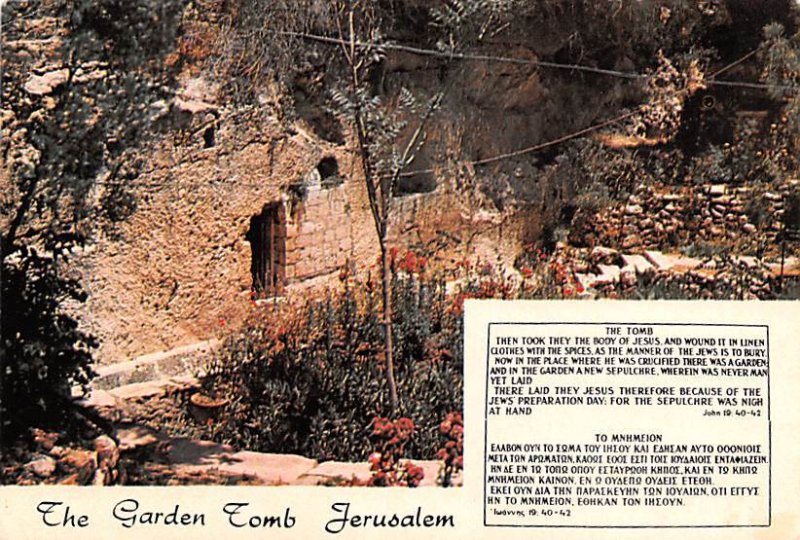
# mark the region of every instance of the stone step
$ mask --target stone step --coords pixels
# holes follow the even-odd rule
[[[585,291],[589,291],[598,281],[598,275],[591,273],[575,273],[575,277]]]
[[[220,340],[213,339],[175,348],[167,351],[162,351],[141,356],[128,361],[100,366],[95,369],[97,375],[92,383],[92,388],[102,390],[108,390],[128,385],[177,377],[194,376],[210,358],[212,354],[220,345]]]
[[[115,436],[118,442],[118,446],[121,452],[134,450],[138,448],[149,446],[165,439],[165,437],[143,426],[137,425],[130,425],[116,428]]]
[[[598,266],[600,273],[595,281],[602,282],[615,282],[619,281],[621,274],[621,269],[619,266],[599,264]]]
[[[340,485],[352,480],[367,482],[372,474],[369,462],[347,462],[329,461],[321,463],[299,455],[267,453],[248,451],[236,451],[230,446],[209,441],[184,438],[170,438],[139,425],[126,425],[118,428],[115,435],[119,443],[119,451],[126,452],[157,444],[158,450],[175,474],[202,476],[206,473],[235,477],[245,477],[260,484],[269,485]],[[409,460],[414,464],[422,468],[425,474],[419,487],[436,486],[442,462],[434,460]],[[463,480],[461,473],[452,479],[453,485],[461,485]]]
[[[164,394],[170,391],[199,387],[199,380],[190,375],[185,375],[167,378],[163,378],[128,384],[105,390],[91,387],[88,395],[77,400],[77,404],[96,409],[117,406],[119,401],[151,397]],[[72,394],[78,396],[74,389]]]
[[[670,270],[678,272],[683,272],[697,268],[702,264],[701,260],[677,254],[669,254],[651,250],[645,250],[644,257],[654,266],[660,270]]]
[[[622,257],[625,263],[626,268],[628,266],[632,267],[638,273],[642,273],[654,269],[654,267],[647,258],[641,255],[635,254],[623,254]]]
[[[783,269],[783,276],[792,277],[800,276],[800,260],[794,257],[788,257],[784,260]],[[779,261],[774,263],[770,263],[767,265],[771,270],[774,276],[781,276],[781,264]]]
[[[271,454],[248,451],[234,452],[231,447],[208,441],[184,439],[170,439],[161,444],[166,448],[168,462],[176,472],[184,474],[194,474],[211,471],[231,476],[244,476],[252,478],[266,485],[298,485],[300,477],[317,466],[317,461],[297,455],[287,454]]]
[[[637,254],[623,253],[619,254],[624,263],[621,267],[616,265],[598,264],[597,269],[599,273],[575,273],[575,277],[585,290],[591,289],[594,284],[609,283],[616,283],[625,275],[633,275],[653,270],[679,273],[694,272],[712,276],[717,272],[712,264],[703,265],[703,261],[697,258],[689,257],[679,254],[665,253],[654,250],[646,250],[643,255]],[[765,264],[775,277],[780,276],[780,262],[765,263],[752,256],[734,256],[733,260],[753,268],[761,264]],[[787,257],[784,264],[784,276],[800,276],[800,259],[793,257]],[[606,248],[597,247],[592,252],[602,253]]]

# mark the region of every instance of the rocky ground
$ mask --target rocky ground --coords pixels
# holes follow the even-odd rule
[[[0,460],[3,484],[30,485],[205,485],[363,485],[371,478],[370,462],[323,462],[297,455],[238,451],[230,446],[204,440],[169,435],[179,427],[183,433],[191,433],[191,422],[213,420],[213,414],[192,407],[189,397],[196,392],[194,379],[185,376],[129,384],[108,390],[96,390],[79,403],[99,415],[113,427],[110,433],[99,434],[99,428],[91,428],[78,440],[62,446],[63,433],[32,429],[30,445],[21,441]],[[413,461],[425,471],[421,486],[436,486],[441,465],[439,461]]]

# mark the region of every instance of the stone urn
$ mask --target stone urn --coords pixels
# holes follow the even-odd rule
[[[198,423],[209,424],[217,420],[221,412],[230,401],[223,398],[217,398],[209,396],[201,392],[196,392],[190,396],[189,410],[191,415]]]

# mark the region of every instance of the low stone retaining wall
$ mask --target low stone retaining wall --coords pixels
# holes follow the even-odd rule
[[[221,342],[215,339],[200,342],[166,351],[143,355],[132,360],[99,367],[95,370],[97,374],[92,383],[92,388],[100,390],[108,390],[129,385],[169,379],[191,377],[198,373],[219,346]]]
[[[798,181],[791,181],[774,190],[757,191],[752,188],[722,184],[674,188],[642,186],[622,205],[598,213],[573,230],[569,242],[575,245],[603,245],[631,251],[662,249],[666,246],[687,245],[698,242],[735,241],[745,246],[756,247],[757,243],[775,243],[780,229],[785,197],[798,185]],[[752,223],[756,206],[760,215],[759,223]]]

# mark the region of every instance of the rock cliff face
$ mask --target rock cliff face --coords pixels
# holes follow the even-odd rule
[[[209,339],[248,317],[259,299],[302,294],[317,287],[336,286],[339,271],[347,265],[366,272],[374,263],[379,252],[363,179],[352,139],[345,126],[331,124],[338,137],[321,128],[320,120],[331,123],[321,102],[294,96],[297,118],[287,121],[280,104],[285,96],[246,106],[229,97],[215,80],[213,71],[189,65],[182,71],[173,99],[156,103],[152,112],[169,126],[142,143],[134,154],[143,164],[142,173],[128,185],[135,209],[127,219],[99,228],[87,247],[72,257],[71,272],[82,281],[89,300],[71,307],[85,329],[99,338],[98,359],[101,365]],[[411,170],[427,169],[447,157],[475,157],[516,148],[521,141],[538,141],[544,136],[537,115],[545,91],[535,66],[509,64],[496,71],[487,62],[467,63],[457,69],[444,69],[442,64],[399,53],[387,57],[384,77],[388,96],[404,85],[424,98],[447,87],[446,104],[431,124],[426,143]],[[459,172],[427,172],[403,179],[391,218],[390,244],[400,250],[424,251],[435,264],[447,266],[468,256],[510,263],[519,249],[522,230],[541,228],[539,216],[523,215],[524,204],[500,208],[493,202],[514,191],[505,175],[465,168]],[[31,48],[24,99],[44,107],[64,83],[64,70],[53,63],[52,27],[43,23],[31,43],[12,42],[11,47]],[[536,59],[535,53],[524,47],[510,52],[524,59]],[[5,178],[14,164],[5,163],[3,169]],[[13,133],[14,118],[5,127]],[[103,197],[102,183],[94,195]],[[548,199],[547,188],[538,189]]]
[[[282,78],[272,72],[272,58],[237,56],[236,46],[259,45],[224,33],[250,9],[254,24],[266,24],[258,10],[275,8],[271,3],[211,1],[184,4],[171,53],[162,60],[180,72],[172,97],[153,104],[152,114],[161,128],[131,150],[143,165],[141,174],[129,183],[132,214],[116,224],[100,226],[88,246],[74,257],[72,270],[90,294],[87,302],[74,306],[83,325],[100,338],[99,362],[108,363],[213,338],[224,327],[239,324],[252,310],[255,301],[336,284],[339,270],[348,265],[367,271],[375,262],[378,246],[353,136],[327,107],[330,91],[342,82],[338,47],[295,40],[296,51],[275,51],[297,61]],[[372,88],[389,102],[405,87],[422,101],[443,92],[442,106],[428,126],[425,143],[400,184],[391,219],[390,246],[422,252],[442,267],[475,256],[511,265],[522,248],[571,223],[574,199],[590,179],[553,173],[569,150],[555,144],[531,155],[514,152],[555,140],[648,100],[646,83],[569,69],[545,69],[532,63],[538,60],[645,73],[657,71],[660,59],[686,57],[693,44],[720,29],[746,27],[757,38],[764,20],[742,21],[723,1],[702,12],[692,2],[668,2],[671,12],[639,1],[612,15],[590,2],[522,4],[519,12],[469,44],[469,52],[485,58],[456,61],[444,54],[419,55],[390,49],[376,66]],[[775,224],[755,222],[754,215],[777,215],[783,192],[759,214],[745,185],[735,189],[678,189],[673,192],[642,186],[625,202],[599,211],[581,224],[572,219],[571,241],[577,245],[611,245],[630,251],[675,246],[692,239],[711,240],[735,237],[775,243]],[[2,45],[24,59],[20,101],[29,110],[48,109],[65,82],[65,71],[53,54],[65,31],[64,22],[52,17],[28,21]],[[392,12],[385,29],[393,41],[435,50],[438,43],[429,2],[407,0],[374,4]],[[0,203],[9,207],[17,196],[11,177],[37,159],[25,145],[24,119],[7,107],[2,108],[4,161],[0,166]],[[230,65],[236,64],[243,78],[265,81],[244,99]],[[76,72],[75,84],[102,75],[103,65],[84,66]],[[719,46],[721,65],[743,52]],[[509,153],[511,157],[479,166],[474,162]],[[317,23],[308,29],[331,36],[336,32]],[[315,12],[325,12],[326,3],[309,1]],[[8,227],[9,214],[0,213],[0,229]],[[100,184],[92,195],[100,200],[107,190]],[[490,60],[493,56],[512,58],[513,62]],[[668,137],[652,143],[672,144]]]
[[[184,117],[184,127],[147,143],[139,156],[147,163],[132,189],[137,208],[129,218],[99,232],[92,244],[76,258],[74,268],[89,294],[88,302],[77,307],[82,324],[100,339],[99,363],[108,363],[208,339],[239,323],[253,311],[255,299],[301,294],[316,287],[336,286],[339,271],[347,265],[364,271],[374,264],[379,252],[361,171],[351,144],[326,142],[303,121],[287,126],[267,111],[231,108],[200,79],[186,79],[170,107]],[[518,249],[522,216],[500,212],[475,193],[473,173],[467,172],[454,181],[432,175],[433,190],[397,197],[392,215],[391,244],[400,250],[434,250],[432,260],[444,266],[469,256],[511,261]],[[443,138],[431,141],[431,148],[447,146],[442,126],[433,130]],[[256,268],[263,258],[269,267]],[[276,288],[262,286],[265,278]]]
[[[211,29],[219,14],[194,12],[192,7],[185,12],[176,52],[186,57],[172,98],[154,103],[152,114],[160,128],[131,151],[142,166],[141,173],[129,182],[131,216],[114,224],[100,224],[87,246],[71,256],[70,272],[79,279],[88,294],[88,301],[70,306],[85,329],[99,338],[98,360],[102,365],[211,338],[227,327],[236,325],[252,312],[256,300],[301,294],[316,287],[336,286],[339,271],[347,265],[365,271],[374,264],[379,251],[363,179],[351,135],[331,118],[318,97],[306,100],[299,94],[303,84],[314,85],[315,70],[297,76],[292,96],[263,94],[259,103],[244,104],[227,94],[213,69],[199,64],[186,42],[194,28]],[[448,265],[469,255],[513,261],[522,220],[511,212],[500,212],[481,194],[474,169],[456,175],[428,173],[404,179],[392,213],[390,244],[401,250],[425,251],[436,264]],[[427,97],[445,86],[464,88],[464,96],[456,92],[429,130],[428,139],[414,166],[427,169],[447,154],[455,156],[462,152],[466,103],[474,126],[487,133],[503,122],[503,114],[535,105],[542,92],[535,69],[528,65],[494,72],[478,64],[450,73],[444,83],[434,76],[440,65],[399,53],[386,59],[387,96],[402,84]],[[26,21],[22,39],[7,35],[4,46],[15,53],[13,67],[22,81],[18,101],[31,111],[50,108],[69,77],[57,53],[67,27],[58,17]],[[2,109],[6,157],[2,164],[3,201],[12,205],[17,196],[11,176],[38,159],[25,144],[24,118],[13,108]],[[104,76],[103,65],[81,66],[71,85]],[[91,195],[100,200],[109,190],[101,180]],[[291,100],[298,116],[287,120],[284,103]],[[2,212],[0,223],[5,231],[11,214]],[[470,133],[471,145],[480,145],[480,135]],[[326,121],[337,137],[323,129]],[[534,57],[527,49],[519,54]]]
[[[219,116],[213,147],[209,147],[199,133],[189,145],[178,147],[164,139],[148,158],[147,172],[137,180],[137,211],[108,234],[102,234],[80,259],[78,267],[90,299],[80,308],[82,321],[101,339],[100,360],[105,363],[213,337],[227,326],[236,325],[252,311],[255,298],[300,294],[314,286],[335,285],[339,271],[349,264],[364,271],[376,261],[378,247],[361,174],[350,148],[325,142],[298,126],[288,131],[272,120]],[[448,248],[436,253],[440,261],[477,243],[470,236],[481,231],[481,225],[449,185],[441,185],[432,192],[398,198],[393,216],[393,244],[402,251],[449,234]],[[274,222],[270,233],[258,229],[259,218]],[[277,287],[273,290],[257,281],[266,277]],[[268,260],[269,268],[255,268],[260,257]],[[335,162],[335,174],[327,176]]]

